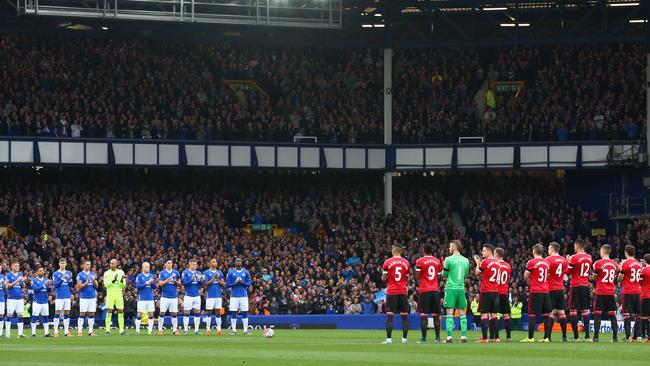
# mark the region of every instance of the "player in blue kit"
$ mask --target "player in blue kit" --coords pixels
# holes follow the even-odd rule
[[[206,303],[205,307],[206,313],[206,321],[207,335],[211,334],[211,325],[213,316],[216,320],[217,332],[219,335],[223,334],[221,316],[220,312],[222,308],[222,296],[221,287],[226,285],[223,277],[223,273],[217,269],[217,259],[211,259],[209,263],[209,268],[203,272],[204,280],[203,284],[206,288]]]
[[[203,274],[197,270],[197,259],[189,259],[188,268],[182,272],[182,283],[185,289],[185,294],[183,302],[184,318],[183,316],[184,332],[186,336],[189,332],[189,318],[193,310],[194,312],[194,334],[199,335],[200,317],[201,306],[200,289],[203,279]]]
[[[83,336],[83,330],[84,322],[87,318],[88,326],[88,336],[97,336],[93,331],[97,306],[97,289],[98,285],[95,272],[91,271],[91,261],[85,261],[82,266],[83,271],[77,274],[77,287],[79,295],[79,307],[78,330],[77,336]]]
[[[2,263],[0,263],[0,338],[2,338],[5,321],[5,291],[6,277],[2,272]]]
[[[33,291],[33,301],[31,319],[31,323],[32,337],[36,337],[36,325],[39,316],[44,329],[44,337],[50,337],[49,330],[49,308],[48,299],[51,286],[51,282],[44,274],[44,270],[41,266],[36,269],[36,276],[31,279],[31,287]]]
[[[241,314],[244,332],[244,334],[249,335],[252,333],[248,331],[248,312],[249,308],[248,289],[251,285],[251,277],[249,272],[242,267],[242,258],[237,258],[235,261],[235,269],[230,269],[226,277],[226,285],[231,291],[229,310],[231,319],[232,335],[236,335],[237,315],[237,311]]]
[[[15,315],[17,319],[18,338],[24,338],[23,331],[23,315],[24,311],[23,292],[27,278],[19,271],[19,263],[15,261],[11,263],[11,271],[6,276],[5,281],[5,286],[7,289],[7,302],[6,333],[6,337],[10,339],[11,333],[11,318]]]
[[[153,330],[154,324],[153,317],[155,310],[155,305],[153,292],[153,288],[155,288],[155,275],[150,272],[150,262],[142,262],[142,272],[138,274],[135,281],[135,285],[138,291],[137,312],[135,323],[136,331],[136,335],[139,335],[142,321],[142,318],[145,313],[148,319],[148,334],[151,335]]]
[[[159,273],[157,286],[161,288],[160,309],[158,326],[159,326],[158,336],[163,336],[163,316],[168,313],[170,314],[173,333],[178,336],[178,321],[177,317],[178,313],[178,288],[181,284],[179,272],[173,268],[173,264],[172,260],[167,260],[165,264],[165,268]]]
[[[59,259],[59,270],[55,271],[52,276],[52,280],[55,291],[55,315],[53,320],[54,338],[59,336],[58,331],[60,319],[63,319],[64,334],[67,338],[70,336],[69,332],[70,316],[72,292],[70,287],[73,282],[72,272],[66,270],[67,263],[66,259]]]

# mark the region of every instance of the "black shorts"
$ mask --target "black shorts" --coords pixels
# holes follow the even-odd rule
[[[640,294],[623,294],[622,296],[623,300],[622,305],[622,311],[624,314],[637,315],[641,315],[641,305]]]
[[[645,298],[647,299],[642,299],[641,308],[642,312],[642,316],[649,317],[650,317],[650,298]]]
[[[410,308],[408,302],[407,295],[403,294],[398,295],[386,295],[386,312],[390,312],[395,314],[402,313],[409,313]]]
[[[553,290],[549,292],[549,294],[551,302],[551,306],[553,310],[565,310],[566,306],[565,302],[565,298],[564,291],[562,290]]]
[[[497,313],[500,311],[499,300],[499,296],[498,292],[481,292],[479,299],[479,306],[478,311],[483,314],[488,313]]]
[[[615,312],[617,310],[616,297],[613,295],[599,295],[595,295],[593,310],[595,311],[599,311],[603,313],[611,312]]]
[[[503,315],[504,314],[511,314],[510,300],[508,295],[506,294],[500,294],[499,297],[499,309],[500,307],[499,313]]]
[[[440,301],[440,291],[429,291],[427,292],[423,292],[419,294],[418,309],[420,313],[427,314],[440,314],[441,310]]]
[[[528,300],[528,313],[529,315],[533,314],[537,315],[538,314],[547,314],[552,312],[551,300],[548,293],[531,293]]]
[[[570,289],[569,302],[569,306],[570,310],[588,310],[590,307],[590,291],[588,286],[578,286]]]

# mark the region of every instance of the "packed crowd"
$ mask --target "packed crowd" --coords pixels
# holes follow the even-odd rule
[[[570,253],[570,243],[578,237],[587,238],[592,246],[608,241],[619,251],[628,243],[634,243],[641,253],[650,251],[649,217],[634,224],[619,238],[591,237],[591,229],[602,227],[595,214],[569,205],[563,196],[561,181],[555,178],[528,175],[512,176],[477,175],[422,177],[401,177],[394,182],[394,213],[386,218],[382,212],[382,190],[377,175],[362,176],[262,173],[225,174],[204,172],[199,180],[190,172],[134,172],[118,171],[77,174],[73,171],[20,171],[0,176],[0,227],[10,225],[23,239],[12,239],[6,234],[0,234],[0,264],[18,258],[27,274],[39,264],[50,273],[56,270],[59,258],[67,258],[70,271],[77,273],[82,260],[91,260],[95,271],[103,274],[111,258],[116,258],[132,282],[144,260],[151,261],[153,271],[159,271],[166,259],[172,259],[178,269],[182,269],[190,258],[198,259],[200,268],[216,257],[222,270],[230,269],[234,257],[241,256],[252,277],[251,300],[257,314],[276,314],[375,313],[384,311],[385,284],[381,280],[381,266],[393,244],[404,245],[408,258],[414,262],[423,243],[434,243],[434,256],[442,258],[448,255],[446,243],[453,239],[463,239],[467,256],[479,253],[482,242],[506,248],[506,258],[513,266],[511,292],[526,301],[523,271],[532,243],[555,241],[561,243],[565,253]],[[275,223],[290,229],[286,235],[274,237],[270,232],[248,234],[239,230],[248,223]],[[127,316],[135,310],[136,290],[128,285],[125,295]],[[470,275],[468,295],[472,298],[478,293],[479,278]],[[417,284],[412,280],[409,295],[412,311],[416,310]],[[455,210],[461,213],[465,227],[455,227],[452,214]],[[480,192],[464,194],[464,187],[480,183],[483,188]]]
[[[161,42],[83,38],[42,38],[33,36],[1,35],[0,40],[0,85],[0,135],[108,138],[274,141],[292,141],[295,136],[316,136],[319,142],[383,143],[383,64],[381,51],[373,49],[275,48],[221,44]],[[394,59],[394,141],[404,143],[427,142],[456,142],[459,136],[483,136],[488,141],[544,141],[637,139],[644,129],[643,52],[639,45],[573,45],[548,47],[536,46],[494,50],[397,50]],[[499,94],[495,105],[486,104],[482,94],[494,81],[522,80],[526,83],[519,98]],[[256,82],[260,89],[247,85],[229,86],[225,80],[248,80]]]

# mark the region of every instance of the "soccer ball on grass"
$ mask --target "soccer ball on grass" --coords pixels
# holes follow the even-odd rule
[[[274,334],[274,330],[271,328],[265,328],[263,332],[264,337],[267,338],[273,338]]]

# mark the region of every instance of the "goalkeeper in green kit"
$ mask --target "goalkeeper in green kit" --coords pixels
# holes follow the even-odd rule
[[[126,278],[124,272],[120,269],[118,269],[118,262],[115,258],[110,261],[110,269],[105,272],[103,276],[103,284],[106,289],[106,316],[105,321],[106,335],[110,335],[110,329],[113,309],[116,308],[118,313],[119,334],[126,335],[124,328],[124,303],[123,290],[126,285]]]
[[[461,243],[457,240],[453,240],[450,244],[449,250],[452,255],[446,258],[443,267],[443,277],[447,279],[445,288],[444,301],[444,305],[446,309],[446,326],[447,336],[446,343],[452,343],[452,332],[454,328],[454,322],[453,317],[455,309],[458,309],[460,315],[461,343],[467,343],[467,320],[465,312],[467,305],[467,300],[465,294],[465,280],[469,272],[469,260],[460,254]]]

